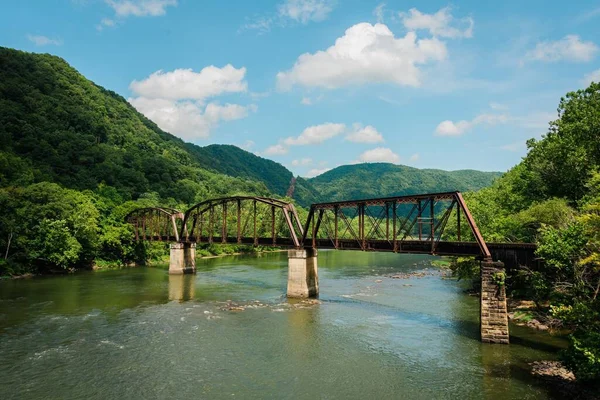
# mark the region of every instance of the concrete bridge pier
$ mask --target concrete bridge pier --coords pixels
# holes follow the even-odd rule
[[[481,261],[481,288],[480,319],[481,341],[485,343],[494,343],[509,344],[509,331],[505,284],[504,285],[505,270],[503,262]]]
[[[288,250],[288,273],[287,296],[294,298],[305,298],[317,296],[319,291],[318,284],[317,249],[313,248],[307,248],[303,249],[296,249]]]
[[[192,274],[196,272],[195,258],[196,254],[196,243],[172,243],[170,246],[170,251],[169,274]]]

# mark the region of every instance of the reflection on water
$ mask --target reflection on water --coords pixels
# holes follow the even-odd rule
[[[194,299],[195,289],[195,283],[196,277],[192,275],[188,274],[182,274],[180,275],[169,275],[169,300],[174,301],[181,301],[179,302],[188,301]]]
[[[484,345],[479,342],[478,299],[464,295],[459,283],[436,276],[393,280],[387,275],[430,269],[432,257],[374,253],[323,251],[319,253],[320,304],[310,305],[285,298],[287,261],[285,253],[198,260],[198,275],[169,276],[164,268],[143,268],[17,281],[0,282],[0,387],[3,399],[66,398],[267,398],[308,399],[320,398],[489,399],[547,399],[553,396],[527,375],[528,361],[552,357],[563,342],[547,335],[512,326],[511,346]]]

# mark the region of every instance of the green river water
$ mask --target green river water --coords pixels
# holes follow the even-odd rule
[[[462,283],[442,278],[430,264],[434,257],[376,253],[320,251],[319,256],[320,304],[312,305],[286,300],[287,254],[279,253],[198,260],[197,275],[169,276],[164,268],[139,268],[0,282],[0,398],[5,399],[280,399],[551,399],[554,394],[528,375],[527,362],[553,358],[562,341],[544,334],[511,325],[511,345],[486,345],[479,343],[478,298],[465,295]],[[421,271],[435,274],[395,280],[385,275]]]

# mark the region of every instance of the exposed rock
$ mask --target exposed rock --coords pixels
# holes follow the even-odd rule
[[[575,377],[573,373],[564,367],[561,362],[557,361],[537,361],[530,364],[532,368],[532,374],[536,376],[542,377],[562,380],[571,382],[575,382]]]

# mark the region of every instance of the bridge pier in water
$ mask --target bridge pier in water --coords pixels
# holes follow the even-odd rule
[[[480,321],[481,341],[485,343],[494,343],[509,344],[509,334],[506,292],[504,282],[505,270],[503,262],[481,261],[481,278]]]
[[[196,243],[172,243],[170,246],[169,274],[177,275],[180,274],[192,274],[196,272],[195,258],[196,254]]]
[[[318,281],[317,249],[313,248],[306,248],[302,249],[294,249],[288,250],[288,273],[287,296],[293,298],[307,298],[317,296],[319,292]]]

